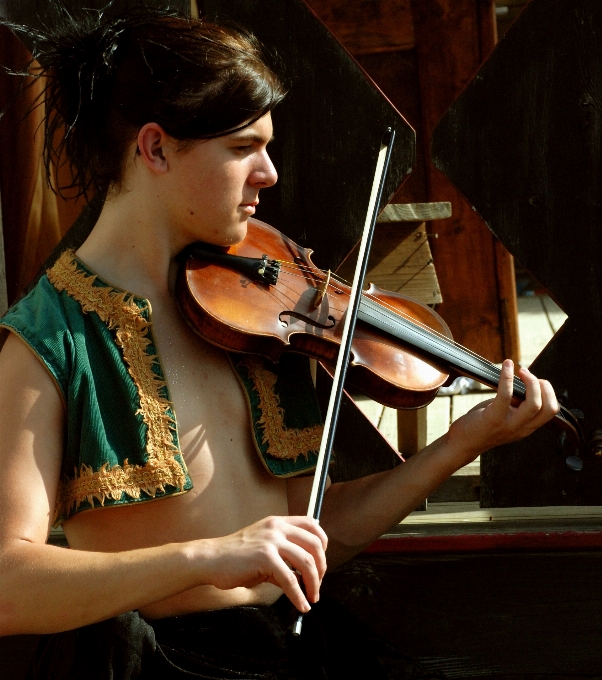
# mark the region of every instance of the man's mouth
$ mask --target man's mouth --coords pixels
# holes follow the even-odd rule
[[[240,204],[240,206],[247,214],[251,215],[255,213],[255,208],[258,204],[259,202],[260,201],[256,200],[248,203]]]

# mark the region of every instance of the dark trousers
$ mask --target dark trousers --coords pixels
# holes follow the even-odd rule
[[[209,611],[147,622],[133,611],[103,622],[68,632],[42,637],[27,680],[181,680],[185,678],[260,680],[424,680],[441,676],[428,673],[422,666],[370,632],[337,602],[323,598],[304,619],[302,636],[294,637],[290,629],[296,613],[285,597],[270,607],[248,606]]]

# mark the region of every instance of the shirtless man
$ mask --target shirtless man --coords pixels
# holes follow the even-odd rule
[[[407,515],[448,476],[490,448],[526,436],[549,420],[559,409],[551,386],[522,368],[519,374],[527,386],[527,398],[517,409],[510,404],[513,364],[505,361],[497,397],[454,422],[448,433],[398,468],[351,482],[332,484],[326,494],[320,525],[305,516],[311,479],[270,477],[261,465],[251,439],[245,400],[225,353],[196,336],[181,317],[174,298],[175,258],[190,242],[199,241],[225,246],[244,239],[248,217],[254,214],[261,192],[276,183],[277,174],[266,150],[273,133],[269,110],[229,126],[232,132],[178,139],[152,117],[135,126],[125,144],[119,175],[110,178],[108,199],[90,236],[76,254],[79,261],[117,289],[134,292],[152,304],[152,335],[160,356],[178,426],[179,444],[194,488],[150,502],[129,502],[71,514],[62,524],[72,550],[46,545],[56,503],[67,436],[65,402],[48,368],[19,331],[11,332],[0,356],[0,634],[53,633],[75,629],[136,609],[148,621],[192,613],[246,605],[272,605],[284,593],[301,613],[319,599],[320,584],[326,570],[346,561]],[[229,31],[221,41],[246,40]],[[292,568],[301,573],[305,595]]]

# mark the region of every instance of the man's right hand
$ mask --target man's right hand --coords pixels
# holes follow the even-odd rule
[[[203,558],[209,561],[203,566],[209,571],[211,585],[224,590],[239,587],[252,587],[265,582],[279,586],[299,611],[304,613],[310,610],[310,603],[319,600],[319,588],[326,569],[326,558],[327,536],[316,520],[303,516],[284,517],[274,516],[263,519],[228,536],[203,541],[210,553]],[[300,575],[305,588],[305,595],[300,585],[296,570]]]

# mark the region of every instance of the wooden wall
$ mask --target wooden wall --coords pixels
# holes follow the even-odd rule
[[[418,133],[418,151],[415,170],[394,198],[393,202],[418,202],[451,200],[454,211],[453,217],[427,226],[444,302],[438,309],[450,326],[457,341],[494,361],[500,361],[507,356],[517,359],[519,355],[512,260],[460,194],[428,161],[431,130],[495,44],[494,0],[363,0],[351,3],[344,0],[306,0],[310,7],[335,35]],[[28,217],[14,218],[4,200],[9,299],[13,299],[29,273],[21,271],[22,254],[19,245],[24,240],[23,227],[18,225]],[[34,21],[33,10],[15,0],[8,0],[7,7],[13,19]],[[12,195],[9,169],[15,156],[10,152],[3,157],[6,168],[2,189],[5,195]],[[37,263],[50,248],[41,243]],[[178,0],[182,8],[188,7],[188,0]],[[41,2],[42,14],[48,3]],[[95,1],[88,6],[103,4]]]
[[[306,0],[312,9],[348,50],[415,129],[418,136],[417,164],[412,174],[394,198],[392,202],[452,201],[453,218],[433,223],[427,231],[438,236],[430,239],[444,303],[437,308],[449,325],[457,341],[496,363],[507,357],[519,359],[513,260],[460,193],[430,162],[430,135],[436,124],[494,47],[496,41],[495,0],[375,0],[350,3],[346,0]]]
[[[569,318],[531,365],[535,374],[550,381],[559,394],[568,391],[567,406],[582,410],[585,437],[602,427],[602,402],[600,398],[602,363],[597,342],[602,333],[602,231],[602,110],[599,93],[602,89],[602,4],[588,0],[531,0],[476,78],[449,109],[433,134],[433,157],[438,165],[470,198],[477,210],[520,262],[548,292]],[[481,456],[482,504],[489,507],[602,504],[602,460],[583,450],[584,468],[577,476],[563,466],[563,457],[554,456],[558,438],[545,427],[528,437]]]

